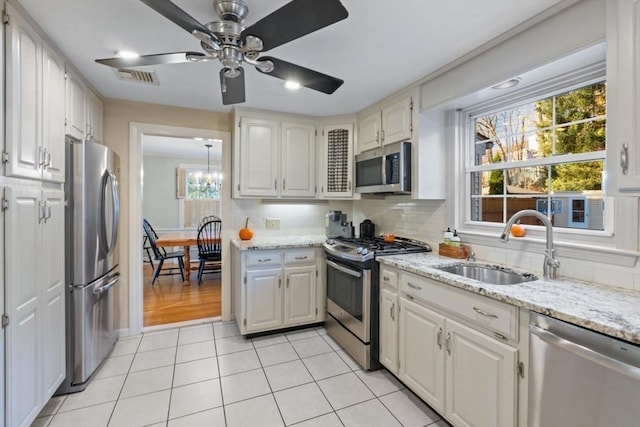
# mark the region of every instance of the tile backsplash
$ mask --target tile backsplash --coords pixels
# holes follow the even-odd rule
[[[392,232],[399,236],[408,237],[425,241],[431,244],[436,252],[438,243],[442,241],[442,232],[447,226],[447,201],[413,200],[408,196],[389,196],[382,198],[368,198],[360,200],[330,201],[322,201],[307,203],[279,201],[232,199],[232,217],[235,230],[241,228],[246,217],[250,218],[250,227],[259,234],[283,235],[290,234],[321,235],[325,234],[325,215],[328,210],[340,210],[348,214],[348,219],[353,222],[357,235],[359,229],[358,225],[365,219],[370,219],[376,226],[376,234]],[[559,271],[559,275],[579,280],[640,291],[640,261],[634,267],[612,266],[610,264],[558,257],[562,264]],[[498,247],[472,244],[478,260],[498,263],[542,275],[543,254]],[[280,220],[280,230],[266,230],[266,218],[276,218]]]

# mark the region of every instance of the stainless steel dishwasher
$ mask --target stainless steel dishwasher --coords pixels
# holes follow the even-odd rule
[[[543,315],[531,312],[530,331],[530,362],[528,427],[640,427],[640,347]]]

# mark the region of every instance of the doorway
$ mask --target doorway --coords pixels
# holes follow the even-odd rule
[[[131,184],[129,191],[129,233],[130,241],[129,294],[130,301],[129,308],[129,334],[136,334],[147,328],[144,322],[144,294],[143,290],[144,283],[143,252],[142,248],[143,236],[142,228],[144,183],[143,166],[143,148],[145,139],[153,137],[181,138],[210,140],[220,140],[222,149],[220,166],[223,176],[230,177],[230,152],[231,136],[230,132],[219,131],[204,129],[188,128],[134,122],[130,124],[130,162],[129,167]],[[233,234],[227,229],[229,221],[223,221],[222,238],[222,271],[220,275],[221,291],[221,316],[223,320],[230,320],[230,283],[228,271],[229,247],[229,237]],[[230,185],[223,183],[221,190],[222,217],[230,217]],[[185,322],[171,323],[172,326],[194,323],[198,323],[210,318],[206,317]],[[176,289],[197,288],[195,280],[192,279],[191,285]],[[167,327],[166,323],[160,327]],[[178,274],[177,281],[181,280]]]

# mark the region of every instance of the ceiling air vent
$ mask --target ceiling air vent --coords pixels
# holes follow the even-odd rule
[[[114,69],[117,77],[122,80],[135,82],[152,85],[160,85],[156,74],[154,71],[150,72],[137,70],[127,69]]]

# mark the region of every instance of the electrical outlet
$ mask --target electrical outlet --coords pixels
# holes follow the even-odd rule
[[[280,219],[278,218],[270,218],[266,219],[266,229],[271,230],[279,230],[280,228]]]

